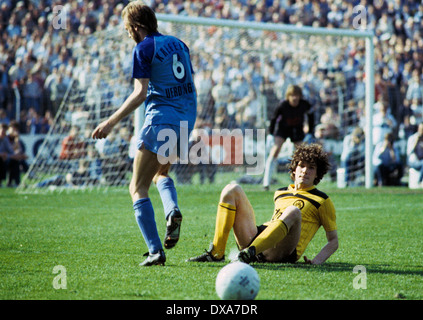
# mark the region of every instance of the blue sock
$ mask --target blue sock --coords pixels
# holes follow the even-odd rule
[[[155,220],[155,216],[153,207],[150,198],[144,198],[136,201],[133,205],[135,212],[135,217],[148,248],[150,254],[157,253],[162,247],[160,237],[159,237]]]
[[[173,180],[169,177],[168,177],[160,179],[157,183],[157,188],[161,197],[164,209],[165,214],[165,218],[167,219],[169,215],[174,208],[178,208],[176,187],[175,189]]]

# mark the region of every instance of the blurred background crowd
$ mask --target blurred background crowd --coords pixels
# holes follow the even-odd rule
[[[377,118],[374,126],[382,128],[388,126],[395,139],[406,139],[416,132],[418,124],[423,118],[423,4],[419,1],[397,0],[380,0],[376,1],[356,0],[345,1],[331,0],[150,0],[145,2],[158,13],[164,13],[246,21],[267,22],[320,27],[352,29],[357,13],[354,9],[358,4],[365,8],[366,28],[375,31],[375,93]],[[121,20],[121,12],[128,1],[108,0],[72,0],[64,2],[60,0],[1,0],[0,13],[0,123],[17,125],[20,134],[46,133],[49,129],[75,72],[77,62],[74,50],[89,34],[117,26]],[[199,96],[199,123],[210,121],[216,126],[231,127],[229,123],[223,123],[226,114],[232,114],[238,126],[248,127],[248,121],[257,121],[254,90],[249,90],[249,85],[260,87],[262,92],[268,92],[268,119],[278,101],[284,98],[284,91],[289,83],[301,84],[305,97],[318,107],[316,129],[321,138],[339,138],[351,133],[356,125],[362,125],[360,117],[364,111],[364,82],[365,74],[359,61],[364,59],[364,44],[359,42],[345,54],[319,56],[312,65],[286,64],[281,49],[281,57],[276,53],[264,77],[254,77],[254,66],[247,72],[230,72],[242,68],[242,61],[227,61],[207,69],[208,62],[195,54],[195,50],[205,44],[200,36],[198,42],[189,44],[193,50],[193,63],[197,74],[196,83]],[[350,124],[351,131],[338,134],[345,127],[339,117],[336,103],[329,103],[336,93],[332,91],[335,72],[342,73],[350,96],[346,98],[346,108],[350,107],[357,120]],[[247,116],[241,119],[237,118],[236,106],[227,102],[236,95],[237,102],[250,95]],[[58,17],[57,8],[66,8],[66,28],[54,27]],[[374,142],[383,142],[386,131],[380,130]],[[16,97],[20,97],[20,109],[17,109]],[[203,94],[210,97],[202,103]],[[209,107],[207,101],[212,101],[213,106]]]

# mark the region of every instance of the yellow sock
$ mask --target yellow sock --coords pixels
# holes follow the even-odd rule
[[[236,207],[230,204],[224,203],[219,203],[217,213],[215,231],[212,254],[215,258],[219,259],[223,257],[225,253],[226,244],[228,239],[229,234],[234,224],[236,211]]]
[[[277,220],[271,221],[265,229],[265,230],[258,235],[251,244],[250,246],[255,246],[256,250],[256,255],[266,250],[275,246],[279,242],[286,236],[288,232],[288,228],[282,220],[278,219]]]

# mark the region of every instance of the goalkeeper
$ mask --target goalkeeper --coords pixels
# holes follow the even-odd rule
[[[275,209],[271,220],[260,226],[256,226],[255,215],[253,209],[245,193],[239,185],[229,184],[223,189],[218,206],[214,239],[208,251],[201,255],[187,260],[197,262],[204,262],[223,261],[229,234],[232,228],[240,251],[237,260],[248,263],[256,261],[269,262],[294,263],[302,256],[307,246],[319,228],[323,225],[328,242],[314,258],[310,259],[304,256],[305,262],[309,264],[322,264],[338,249],[338,241],[335,210],[331,199],[324,193],[315,187],[327,172],[329,167],[328,158],[320,145],[316,144],[307,145],[303,144],[295,150],[290,166],[291,177],[295,183],[278,190],[274,194]]]
[[[275,110],[274,114],[271,120],[269,128],[269,133],[274,136],[274,143],[270,151],[266,162],[263,183],[264,190],[269,190],[272,174],[277,161],[278,155],[283,145],[288,137],[296,146],[304,140],[306,131],[310,134],[313,134],[314,128],[314,116],[311,104],[307,100],[303,99],[302,89],[296,85],[289,85],[286,91],[286,100],[282,101]],[[308,128],[303,126],[307,115]]]
[[[185,148],[188,141],[181,141],[181,132],[187,132],[182,136],[187,136],[194,126],[197,106],[195,86],[193,80],[193,71],[188,47],[180,40],[172,36],[163,35],[158,32],[157,20],[153,10],[139,1],[129,2],[122,12],[123,23],[128,34],[136,43],[133,53],[133,65],[132,76],[134,80],[134,88],[132,93],[111,117],[97,126],[91,135],[95,139],[101,139],[106,137],[117,123],[136,109],[145,101],[145,120],[143,128],[139,132],[137,143],[138,149],[134,158],[133,173],[129,188],[136,219],[148,248],[147,258],[140,264],[141,266],[164,265],[166,258],[157,229],[153,207],[148,194],[149,188],[152,181],[156,183],[163,203],[167,225],[164,247],[168,249],[172,248],[178,241],[182,218],[177,201],[177,194],[173,181],[168,175],[170,164],[178,154],[178,149]],[[168,135],[168,141],[161,141],[165,132],[172,132],[174,136]]]

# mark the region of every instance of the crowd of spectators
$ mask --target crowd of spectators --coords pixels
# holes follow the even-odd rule
[[[0,121],[5,124],[12,120],[19,120],[21,133],[45,133],[49,130],[60,103],[65,94],[72,77],[76,59],[73,53],[74,44],[85,36],[99,30],[107,28],[120,19],[120,11],[125,3],[121,1],[74,1],[40,0],[23,1],[9,0],[1,0],[0,12],[0,110],[1,114]],[[17,93],[20,97],[20,110],[17,106]]]
[[[322,38],[293,39],[288,36],[277,40],[272,33],[249,31],[248,42],[225,42],[226,49],[240,52],[236,59],[228,57],[216,59],[213,51],[222,44],[221,40],[231,38],[208,27],[205,32],[199,32],[196,40],[190,40],[199,98],[199,125],[212,122],[212,125],[250,127],[264,126],[278,100],[283,98],[287,84],[294,83],[302,86],[305,97],[316,106],[319,121],[315,134],[320,138],[335,138],[352,132],[355,127],[363,126],[364,116],[364,42],[339,39],[334,52],[326,46],[328,39]],[[394,136],[406,139],[415,132],[423,113],[423,6],[419,1],[397,0],[368,1],[364,0],[339,1],[335,0],[187,0],[150,0],[145,2],[159,13],[261,22],[282,23],[292,25],[351,29],[362,27],[375,31],[375,89],[376,95],[375,116],[387,109],[395,121],[391,130]],[[121,11],[128,1],[110,0],[70,0],[65,3],[59,0],[2,0],[0,10],[0,122],[8,124],[18,119],[20,134],[47,132],[72,78],[77,78],[83,87],[83,73],[74,72],[78,66],[75,52],[79,43],[83,43],[89,34],[117,26],[121,20]],[[263,61],[259,59],[248,59],[248,55],[242,55],[243,48],[271,46],[271,55]],[[344,112],[339,114],[339,87],[343,88]],[[267,106],[267,120],[258,111],[264,98]],[[365,16],[357,19],[357,5],[364,7]],[[21,97],[21,110],[16,109],[16,91]],[[380,128],[387,127],[383,115]]]

